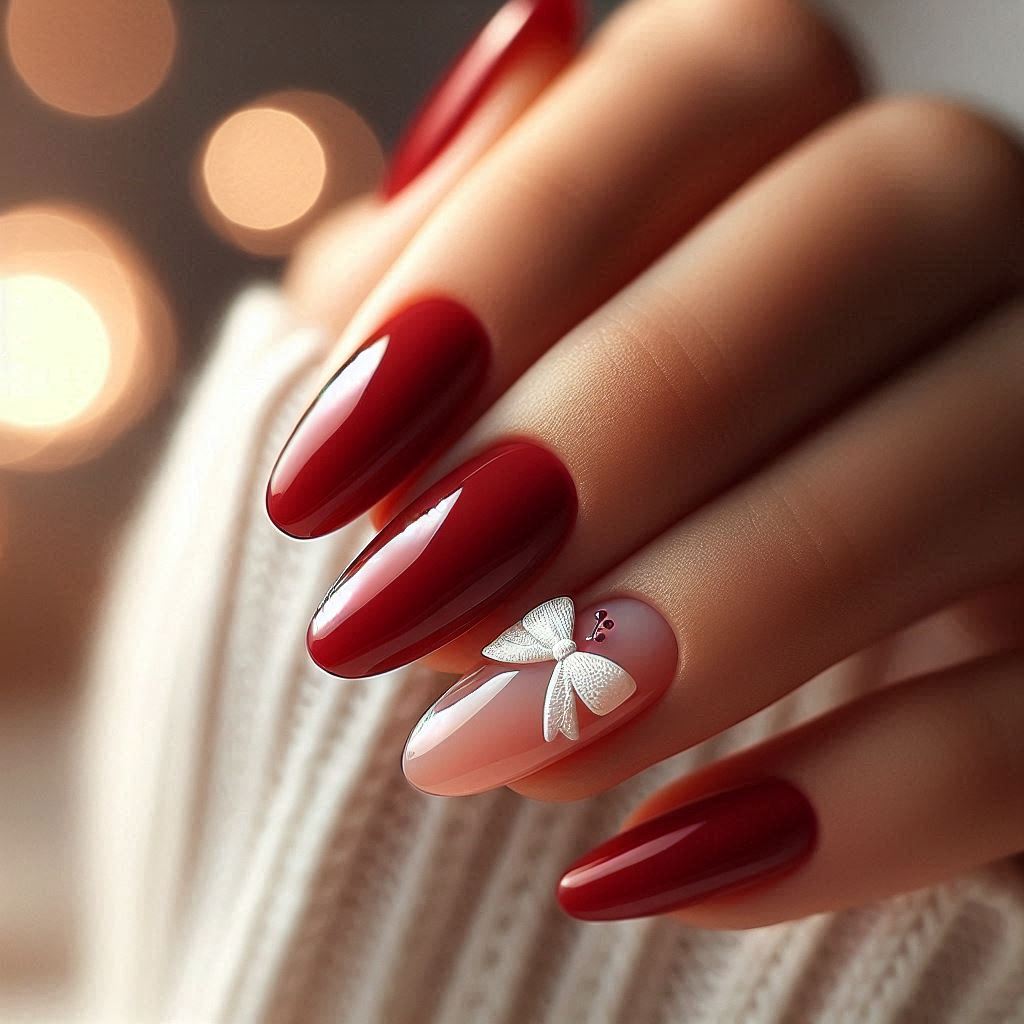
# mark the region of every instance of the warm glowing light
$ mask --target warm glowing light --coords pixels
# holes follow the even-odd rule
[[[26,85],[44,102],[68,113],[91,116],[112,116],[134,108],[153,94],[166,79],[174,54],[177,36],[173,13],[168,0],[9,0],[6,23],[8,46],[13,64]]]
[[[138,419],[152,404],[166,382],[174,357],[174,334],[168,307],[154,278],[135,249],[109,225],[81,209],[53,204],[18,208],[0,215],[0,465],[31,469],[51,469],[91,457]]]
[[[211,224],[222,236],[245,250],[263,255],[285,255],[317,215],[371,186],[379,177],[383,159],[378,142],[361,118],[346,105],[327,95],[298,90],[289,90],[263,98],[230,115],[213,130],[204,147],[196,169],[196,198]]]
[[[302,120],[288,112],[267,108],[242,110],[231,116],[217,128],[208,143],[203,162],[203,176],[212,201],[228,219],[239,225],[260,230],[270,230],[290,224],[305,214],[320,196],[326,177],[326,157],[317,136]]]
[[[0,421],[20,427],[52,427],[77,418],[96,400],[108,376],[111,355],[109,334],[100,316],[85,296],[60,280],[36,275],[16,275],[0,279]]]
[[[2,491],[0,491],[0,559],[3,558],[7,545],[9,533],[9,511],[7,499]]]

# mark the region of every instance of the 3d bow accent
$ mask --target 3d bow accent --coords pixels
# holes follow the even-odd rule
[[[560,732],[572,741],[579,738],[579,729],[575,700],[576,694],[595,715],[604,716],[617,708],[636,691],[636,683],[630,675],[612,660],[595,654],[578,651],[574,641],[575,611],[571,598],[561,597],[544,603],[527,614],[521,622],[506,630],[482,651],[484,657],[501,663],[519,664],[556,661],[545,696],[543,730],[545,741],[553,741]]]

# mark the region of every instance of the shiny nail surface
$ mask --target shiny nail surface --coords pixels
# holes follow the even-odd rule
[[[397,147],[383,191],[386,198],[391,198],[404,188],[438,157],[460,130],[505,68],[530,48],[547,43],[568,51],[575,44],[582,20],[579,0],[509,0],[494,16],[459,58],[427,100]]]
[[[806,797],[790,783],[780,780],[767,780],[708,796],[647,821],[608,840],[577,861],[561,878],[557,898],[565,911],[582,920],[603,921],[649,916],[677,910],[712,896],[777,879],[801,866],[813,850],[817,833],[816,815]]]
[[[355,678],[379,674],[425,656],[466,631],[515,588],[545,564],[565,540],[577,516],[576,491],[570,475],[557,457],[538,445],[519,440],[489,449],[443,478],[392,519],[358,557],[329,592],[310,623],[306,643],[313,660],[330,673]]]
[[[475,316],[456,301],[436,297],[414,302],[381,326],[354,354],[323,389],[288,440],[270,477],[266,501],[268,514],[277,527],[292,536],[305,539],[327,534],[364,513],[412,472],[437,445],[459,413],[476,394],[489,362],[490,346],[486,332]]]
[[[644,602],[629,597],[617,597],[589,605],[577,613],[567,597],[547,613],[542,605],[484,649],[485,662],[458,682],[429,709],[408,738],[402,765],[409,782],[427,793],[449,796],[468,795],[511,783],[569,755],[643,712],[662,696],[675,674],[678,647],[672,630],[660,614]]]

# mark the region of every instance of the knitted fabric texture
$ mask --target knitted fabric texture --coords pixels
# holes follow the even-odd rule
[[[571,805],[541,805],[502,791],[464,799],[438,799],[412,791],[399,769],[403,740],[445,680],[415,666],[367,681],[339,681],[311,665],[303,645],[308,616],[334,578],[370,535],[365,522],[304,545],[275,533],[263,510],[264,487],[274,458],[315,388],[327,339],[289,326],[276,291],[254,287],[236,301],[123,545],[100,628],[85,722],[82,779],[85,812],[83,1016],[93,1022],[332,1024],[799,1024],[1001,1024],[1024,1020],[1024,887],[1019,870],[1008,863],[879,905],[741,933],[696,932],[667,919],[587,926],[562,915],[552,895],[561,868],[617,827],[629,809],[659,782],[800,720],[859,689],[856,665],[841,666],[740,727],[599,797]]]

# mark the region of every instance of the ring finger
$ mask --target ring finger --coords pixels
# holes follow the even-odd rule
[[[309,639],[314,660],[336,674],[358,676],[377,673],[430,653],[491,614],[447,653],[446,667],[463,668],[498,630],[544,597],[578,590],[767,457],[807,426],[951,329],[952,325],[1008,286],[1019,266],[1021,199],[1019,154],[984,122],[957,109],[926,101],[887,101],[850,114],[773,166],[539,362],[438,465],[432,478],[455,466],[396,517],[340,580],[313,619]]]
[[[520,628],[483,652],[489,661],[441,698],[410,738],[404,765],[412,783],[433,793],[459,795],[510,783],[529,796],[567,800],[602,790],[650,765],[719,733],[851,654],[965,596],[1008,578],[1024,564],[1024,539],[1018,526],[1024,504],[1024,470],[1018,457],[1024,438],[1024,367],[1018,355],[1024,327],[1024,301],[1007,306],[807,439],[790,453],[663,534],[583,595],[576,623],[568,612],[563,645],[525,618]],[[553,695],[566,701],[568,728],[548,717]],[[639,715],[657,704],[658,714]]]

